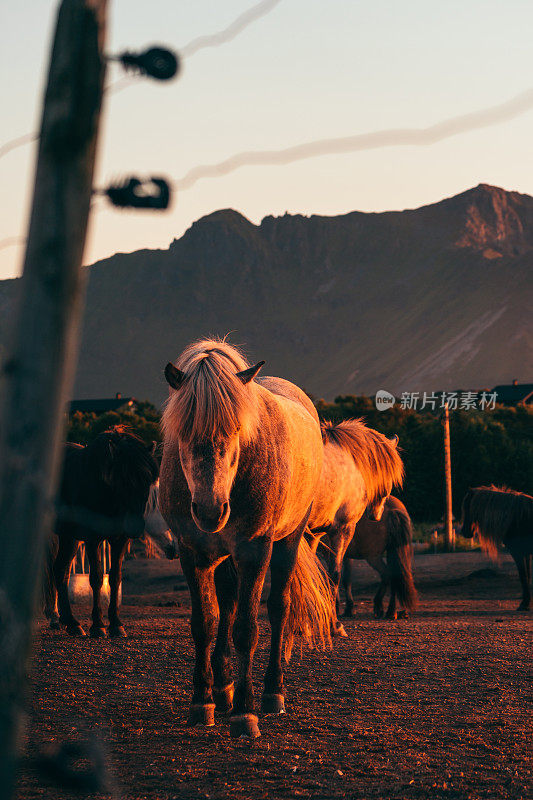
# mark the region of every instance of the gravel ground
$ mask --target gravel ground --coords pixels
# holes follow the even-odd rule
[[[296,652],[286,672],[287,715],[260,719],[262,738],[253,743],[231,741],[226,719],[209,729],[184,727],[191,690],[192,654],[188,622],[188,598],[177,562],[129,561],[125,576],[123,620],[129,631],[128,640],[72,640],[62,632],[49,631],[42,620],[36,626],[31,682],[30,718],[18,789],[19,799],[80,797],[43,773],[38,755],[85,736],[104,750],[110,791],[92,790],[91,796],[160,800],[199,798],[429,798],[531,798],[533,794],[532,736],[533,680],[533,614],[517,614],[519,581],[507,556],[495,567],[478,553],[416,557],[415,576],[421,597],[419,612],[410,620],[383,622],[370,618],[375,575],[364,565],[357,564],[358,617],[345,623],[349,638],[335,641],[332,653]],[[268,627],[262,607],[260,644],[255,659],[258,698],[266,657]],[[81,605],[78,610],[81,620],[88,620],[89,608]]]

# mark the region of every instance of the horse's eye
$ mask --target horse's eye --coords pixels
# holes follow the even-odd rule
[[[231,457],[230,463],[230,467],[232,467],[235,465],[237,458],[237,453],[235,450]]]

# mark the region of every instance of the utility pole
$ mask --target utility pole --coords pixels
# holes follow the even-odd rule
[[[452,522],[452,486],[451,463],[450,435],[449,416],[449,410],[447,402],[444,408],[443,420],[444,436],[444,465],[445,487],[445,550],[449,552],[454,550],[455,542],[455,537]]]
[[[34,610],[40,581],[45,538],[53,519],[53,503],[64,434],[64,408],[72,386],[85,292],[85,277],[81,268],[89,214],[105,66],[104,47],[107,0],[62,0],[58,15],[43,111],[31,217],[18,305],[10,344],[0,371],[0,695],[0,799],[12,798],[27,692],[26,677]]]

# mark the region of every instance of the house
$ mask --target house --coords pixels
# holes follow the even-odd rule
[[[117,392],[114,398],[95,399],[83,400],[75,400],[70,403],[69,413],[72,414],[77,412],[84,413],[88,413],[103,414],[112,411],[117,411],[125,407],[129,410],[134,410],[136,406],[136,399],[131,397],[123,397],[121,393]]]
[[[519,384],[516,378],[511,384],[495,386],[490,393],[496,393],[497,397],[496,402],[506,405],[533,405],[533,383],[523,384]]]

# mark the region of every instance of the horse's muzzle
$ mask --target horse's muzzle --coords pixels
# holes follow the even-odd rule
[[[223,529],[227,523],[230,513],[230,509],[229,502],[227,501],[220,505],[210,507],[194,502],[191,503],[191,513],[196,524],[199,529],[205,532],[215,533]]]

